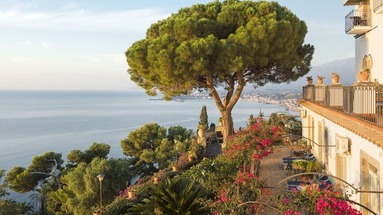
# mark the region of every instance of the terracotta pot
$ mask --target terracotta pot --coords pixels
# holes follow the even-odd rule
[[[308,85],[313,85],[313,80],[308,80]]]
[[[135,191],[128,191],[128,199],[134,199],[135,197]]]
[[[359,72],[359,81],[365,82],[369,80],[369,72],[364,70],[364,71]]]
[[[317,85],[323,85],[323,79],[318,79],[317,81]]]
[[[155,176],[154,179],[154,184],[158,184],[159,180],[159,178]]]
[[[333,75],[332,78],[332,84],[338,84],[340,79],[341,78],[337,75]]]
[[[176,166],[172,166],[173,172],[174,172],[178,171],[178,167]]]

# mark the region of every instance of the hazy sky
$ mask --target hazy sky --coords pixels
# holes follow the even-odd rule
[[[128,67],[125,58],[124,53],[133,42],[144,38],[146,31],[150,24],[167,17],[181,8],[198,3],[206,3],[210,0],[115,0],[111,1],[101,0],[0,0],[0,89],[62,89],[66,90],[89,89],[94,90],[98,89],[123,90],[137,88],[135,84],[130,81],[127,72]],[[309,32],[306,38],[306,42],[315,45],[315,53],[312,65],[318,65],[335,60],[354,57],[354,37],[344,34],[344,17],[353,8],[342,6],[342,0],[277,0],[280,4],[286,6],[301,19],[306,21]]]

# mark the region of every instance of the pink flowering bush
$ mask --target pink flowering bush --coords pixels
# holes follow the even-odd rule
[[[361,215],[363,214],[354,208],[347,202],[345,200],[334,197],[322,195],[319,198],[316,205],[316,212],[321,215],[328,215],[332,214],[339,215]]]
[[[248,127],[239,131],[234,135],[229,137],[226,143],[226,147],[223,149],[223,153],[216,160],[221,160],[236,167],[237,171],[235,177],[231,177],[231,174],[227,174],[226,179],[234,178],[231,180],[220,181],[220,186],[215,188],[215,199],[206,201],[209,208],[210,207],[212,212],[217,215],[230,214],[254,214],[263,210],[263,206],[252,202],[257,200],[260,195],[268,195],[269,191],[263,188],[262,184],[259,179],[254,173],[255,166],[259,161],[273,152],[275,146],[282,143],[281,134],[282,136],[281,128],[277,126],[271,126],[261,118],[258,118]]]
[[[209,203],[209,206],[216,215],[227,214],[253,214],[256,212],[262,211],[263,206],[255,203],[247,204],[242,203],[256,201],[260,194],[266,195],[269,194],[268,190],[262,188],[262,184],[253,172],[251,164],[273,153],[274,146],[281,143],[281,129],[276,126],[270,126],[262,119],[257,119],[253,124],[230,137],[221,156],[226,162],[234,164],[238,169],[237,174],[233,182],[229,182],[221,186],[221,190],[217,193],[215,201]]]
[[[301,191],[295,191],[286,193],[277,197],[279,201],[279,208],[283,213],[285,215],[300,215],[302,211],[306,214],[321,215],[361,215],[361,212],[352,207],[352,205],[344,199],[341,191],[335,187],[328,187],[322,190],[316,185],[309,185],[304,187]]]
[[[255,122],[246,128],[239,131],[234,135],[229,137],[226,144],[226,148],[223,150],[223,154],[226,158],[228,160],[235,163],[238,167],[246,163],[248,164],[255,160],[260,160],[265,157],[274,152],[274,146],[282,143],[281,134],[282,136],[281,128],[277,126],[272,126],[267,123],[264,119],[258,118]]]
[[[300,212],[291,210],[290,208],[289,210],[288,210],[284,213],[282,214],[285,215],[302,215]]]
[[[244,202],[256,200],[263,190],[260,188],[262,185],[257,177],[252,174],[245,172],[239,171],[235,180],[234,183],[226,183],[218,193],[213,201],[209,201],[207,202],[209,206],[215,215],[234,214],[253,214],[253,212],[259,208],[259,204],[245,204],[242,206],[238,206]]]

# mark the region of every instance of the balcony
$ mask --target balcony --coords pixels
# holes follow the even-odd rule
[[[361,34],[365,33],[371,29],[371,12],[370,10],[362,9],[355,9],[350,12],[350,13],[346,15],[345,20],[345,32],[348,34]]]
[[[355,5],[359,5],[360,4],[360,0],[343,0],[343,5],[346,6]]]
[[[363,120],[383,128],[383,86],[374,86],[365,84],[367,85],[353,86],[323,86],[321,87],[310,85],[303,87],[303,100],[312,102],[320,105],[346,114],[359,119]]]
[[[383,14],[383,0],[374,0],[373,3],[373,8],[375,9],[373,9],[376,14]]]

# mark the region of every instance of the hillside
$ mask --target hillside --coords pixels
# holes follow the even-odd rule
[[[331,82],[331,76],[332,72],[338,72],[340,75],[340,83],[344,85],[350,85],[355,82],[354,65],[354,58],[348,58],[340,60],[333,61],[328,63],[313,67],[311,71],[305,76],[300,78],[296,81],[288,84],[284,83],[285,84],[270,84],[258,89],[263,90],[289,89],[300,89],[307,84],[306,76],[312,76],[314,80],[314,85],[316,82],[317,76],[325,76],[324,83],[325,85],[329,85]]]

